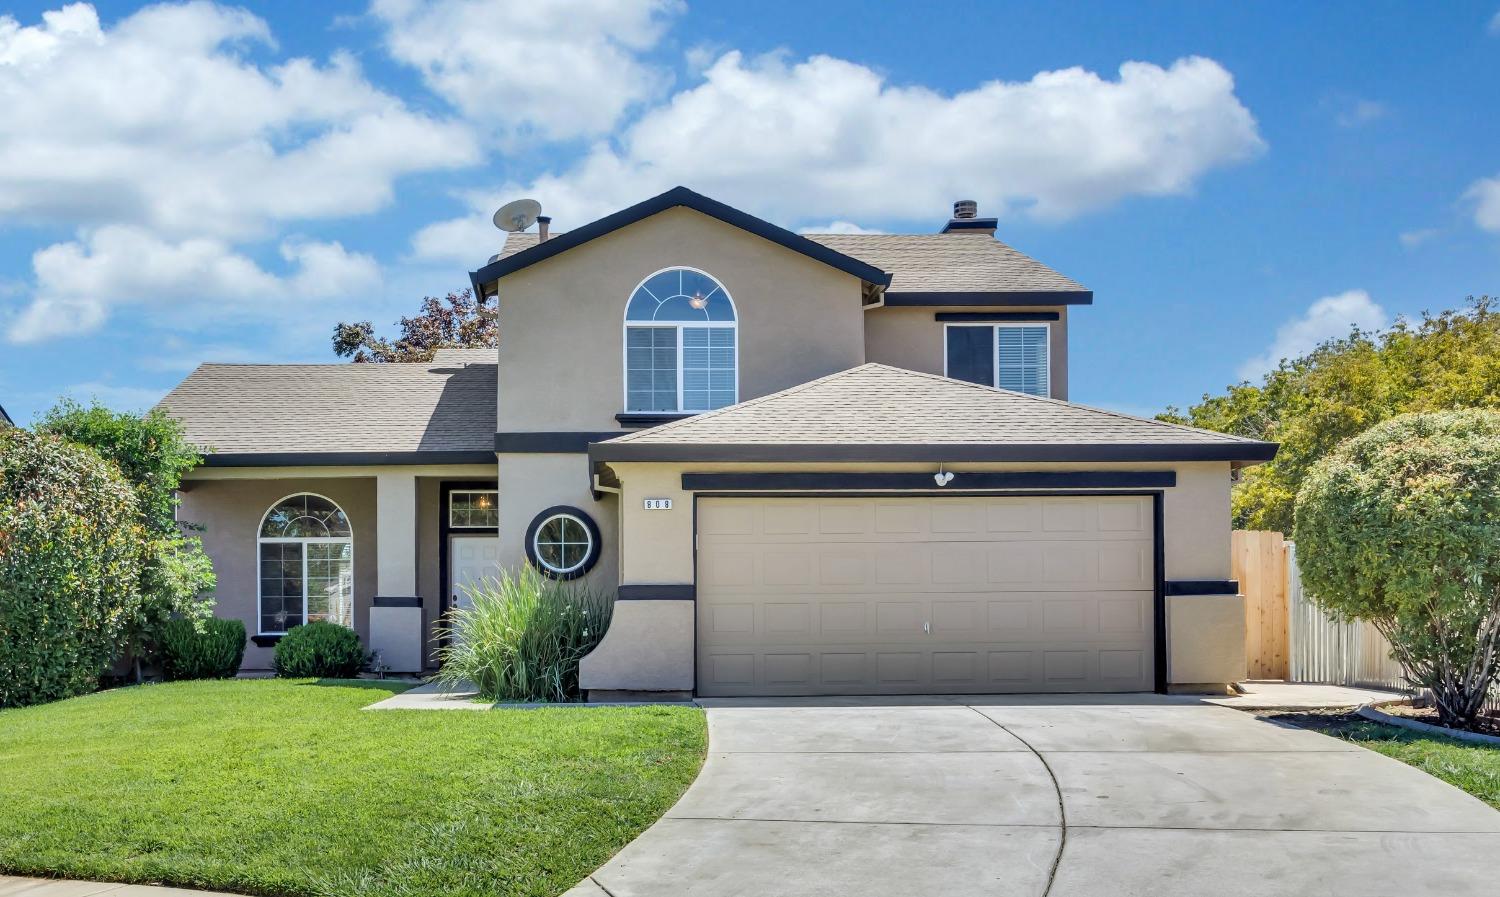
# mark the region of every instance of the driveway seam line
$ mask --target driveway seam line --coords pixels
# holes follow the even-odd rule
[[[592,882],[608,897],[617,897],[614,893],[601,882],[600,882],[595,874],[590,874],[587,879]]]
[[[1047,881],[1042,893],[1042,897],[1048,897],[1054,884],[1059,866],[1067,844],[1068,826],[1066,810],[1059,782],[1053,770],[1042,753],[1014,731],[970,705],[964,704],[965,707],[1018,740],[1037,757],[1048,774],[1055,791],[1059,813],[1059,822],[1060,836],[1059,845],[1048,873]]]

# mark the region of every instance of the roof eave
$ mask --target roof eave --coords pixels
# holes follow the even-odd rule
[[[679,186],[663,193],[489,264],[469,275],[477,295],[486,284],[668,209],[680,206],[689,208],[761,237],[876,285],[888,287],[892,275],[867,263],[800,235],[683,187]]]
[[[1093,305],[1093,290],[1023,291],[893,291],[887,290],[884,295],[884,304],[893,307],[941,307],[945,306],[964,307],[980,306],[987,307],[1078,305]]]
[[[438,451],[374,452],[292,452],[212,453],[204,455],[202,467],[295,467],[318,466],[396,466],[495,463],[496,457],[492,450],[447,450]]]
[[[882,462],[1037,462],[1041,463],[1118,462],[1173,462],[1218,461],[1256,463],[1271,460],[1279,447],[1276,443],[1252,442],[1225,444],[1177,443],[1005,444],[931,443],[911,444],[793,444],[781,443],[725,444],[702,443],[672,444],[611,441],[589,444],[590,463],[645,461],[708,462],[809,462],[813,461]]]

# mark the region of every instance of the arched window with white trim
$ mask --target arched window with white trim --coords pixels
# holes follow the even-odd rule
[[[628,300],[625,317],[625,408],[627,412],[687,413],[702,412],[734,404],[738,399],[736,310],[731,296],[715,278],[699,269],[676,267],[656,272],[641,282]]]
[[[352,532],[347,516],[332,500],[314,494],[304,493],[290,496],[276,503],[265,515],[258,534],[259,580],[259,631],[264,634],[278,634],[308,622],[325,621],[353,627],[353,587]]]

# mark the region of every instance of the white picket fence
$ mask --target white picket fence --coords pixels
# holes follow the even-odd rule
[[[1317,607],[1303,589],[1297,562],[1295,543],[1288,542],[1288,619],[1291,681],[1409,691],[1402,666],[1390,657],[1390,644],[1373,625],[1360,621],[1339,623]]]

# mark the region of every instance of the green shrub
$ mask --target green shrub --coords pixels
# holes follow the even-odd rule
[[[160,628],[160,636],[163,678],[168,681],[202,679],[225,679],[235,677],[241,665],[247,641],[245,626],[241,620],[214,618],[202,621],[180,618],[169,621]]]
[[[1432,691],[1444,725],[1471,727],[1500,668],[1500,411],[1471,410],[1399,416],[1347,441],[1314,467],[1297,495],[1295,533],[1302,579],[1317,602],[1340,617],[1367,619],[1392,643],[1394,655],[1415,683]]]
[[[545,577],[528,565],[516,571],[502,571],[498,579],[488,579],[467,592],[472,606],[451,611],[442,632],[450,642],[439,652],[442,663],[437,679],[447,683],[473,682],[487,700],[542,701],[560,702],[579,699],[578,669],[580,660],[594,648],[607,630],[613,610],[613,597],[593,590],[576,581],[560,581]]]
[[[57,438],[8,427],[0,429],[0,707],[40,703],[91,692],[122,646],[128,621],[137,610],[143,534],[137,520],[136,496],[115,467],[89,450]]]
[[[317,621],[294,627],[277,643],[274,653],[274,666],[278,676],[290,678],[354,678],[365,663],[366,657],[356,633],[347,627],[324,621]]]

